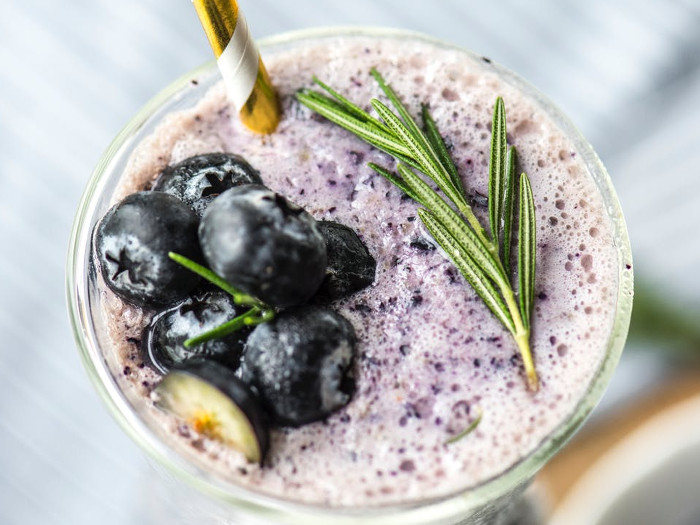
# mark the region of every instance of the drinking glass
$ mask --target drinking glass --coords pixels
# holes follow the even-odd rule
[[[511,72],[494,64],[493,68],[506,81],[531,97],[571,141],[595,181],[605,203],[608,217],[612,224],[618,256],[618,283],[615,319],[607,340],[607,351],[587,390],[573,411],[529,454],[503,473],[478,485],[457,491],[448,497],[399,505],[363,508],[328,508],[297,503],[256,493],[224,480],[182,457],[166,444],[159,430],[141,415],[137,400],[131,399],[120,389],[117,379],[122,371],[102,352],[108,343],[106,321],[100,311],[96,269],[91,259],[91,237],[94,226],[112,203],[113,195],[133,149],[152,132],[167,114],[192,107],[220,78],[216,63],[210,62],[184,76],[166,88],[137,113],[115,139],[100,160],[87,186],[77,213],[70,243],[67,273],[67,290],[70,316],[79,351],[90,378],[108,408],[127,433],[140,445],[160,471],[172,505],[170,516],[179,516],[182,522],[229,524],[348,524],[461,524],[465,525],[517,523],[522,494],[538,471],[576,431],[599,400],[620,357],[630,319],[632,298],[631,253],[626,228],[619,204],[607,172],[588,142],[556,107],[526,82]],[[420,34],[396,30],[369,28],[329,28],[287,33],[259,41],[262,56],[320,39],[330,39],[338,36],[391,38],[408,41],[419,39],[441,48],[456,49],[468,56],[475,57],[471,52]]]

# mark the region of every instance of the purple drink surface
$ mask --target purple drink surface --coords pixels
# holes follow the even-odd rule
[[[167,116],[155,132],[136,148],[115,198],[149,187],[162,168],[198,153],[226,151],[241,155],[260,172],[265,184],[307,209],[317,219],[335,220],[355,229],[377,261],[377,279],[371,287],[332,305],[354,325],[359,341],[356,369],[357,392],[349,405],[322,423],[274,431],[265,467],[250,465],[238,453],[200,435],[152,406],[151,392],[160,377],[142,364],[137,342],[151,314],[129,305],[103,290],[104,308],[111,321],[112,347],[104,351],[119,364],[121,387],[170,444],[194,461],[244,487],[286,499],[329,506],[382,505],[437,498],[474,486],[499,475],[530,453],[572,413],[601,364],[613,324],[618,283],[618,254],[613,242],[613,229],[598,189],[574,147],[535,102],[504,81],[487,64],[459,52],[419,41],[354,37],[306,44],[265,56],[265,63],[281,98],[284,116],[275,134],[264,137],[246,132],[229,106],[222,85],[217,85],[195,108]],[[314,74],[363,106],[380,91],[368,73],[376,66],[416,116],[427,102],[455,160],[466,189],[479,202],[486,193],[492,107],[498,94],[505,99],[510,142],[518,148],[521,169],[531,177],[537,213],[537,271],[532,348],[542,387],[536,395],[528,391],[516,344],[439,249],[430,249],[430,237],[417,219],[417,205],[366,166],[369,161],[392,168],[392,159],[300,106],[292,96],[300,87],[309,87]],[[480,410],[484,416],[476,431],[452,445],[444,442],[467,427]],[[486,208],[474,207],[486,225]]]

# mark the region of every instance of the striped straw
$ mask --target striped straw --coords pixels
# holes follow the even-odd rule
[[[251,36],[245,18],[239,8],[236,0],[192,0],[200,20],[217,59],[218,66],[222,74],[231,101],[239,112],[240,120],[250,129],[259,133],[270,133],[274,131],[279,121],[280,115],[277,97],[261,59],[256,45]]]

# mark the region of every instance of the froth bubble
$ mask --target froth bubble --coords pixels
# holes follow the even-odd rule
[[[459,94],[453,90],[449,88],[444,88],[441,93],[441,95],[443,99],[451,102],[454,101],[459,100]]]
[[[581,265],[584,269],[584,270],[588,272],[592,269],[593,261],[593,256],[589,254],[585,254],[581,259]]]

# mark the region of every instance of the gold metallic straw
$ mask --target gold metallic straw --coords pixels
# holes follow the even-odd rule
[[[247,23],[235,0],[192,0],[200,20],[216,57],[218,65],[224,79],[230,99],[238,111],[241,121],[250,129],[259,133],[270,133],[274,131],[279,121],[280,115],[277,97],[261,59],[256,45],[249,32]]]

